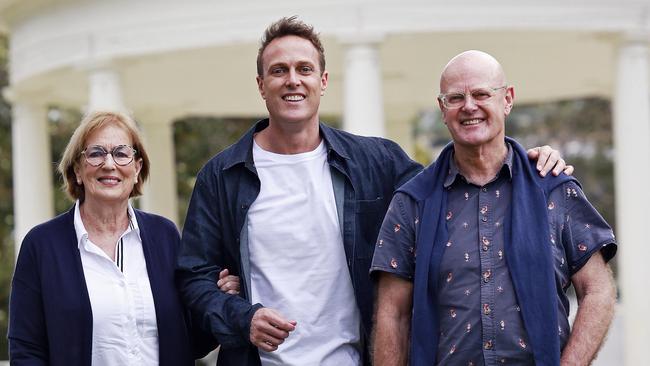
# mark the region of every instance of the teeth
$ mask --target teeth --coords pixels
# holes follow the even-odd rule
[[[475,125],[481,122],[483,120],[479,119],[474,119],[470,120],[467,120],[462,122],[461,124],[466,126],[467,125]]]
[[[304,97],[300,95],[288,95],[290,96],[286,96],[282,99],[289,101],[300,101],[304,99]]]
[[[99,180],[102,182],[112,183],[116,183],[120,181],[119,180],[115,178],[100,178]]]

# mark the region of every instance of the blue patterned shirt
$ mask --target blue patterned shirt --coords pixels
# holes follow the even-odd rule
[[[438,315],[441,335],[438,347],[438,365],[530,365],[535,364],[507,264],[507,254],[504,249],[504,219],[509,214],[512,195],[512,149],[508,145],[508,152],[502,168],[494,179],[481,187],[468,182],[459,172],[453,158],[450,162],[450,170],[444,185],[448,192],[446,220],[449,236],[441,262],[437,292]],[[570,277],[579,270],[594,252],[601,249],[606,261],[613,257],[615,244],[612,230],[588,201],[579,187],[572,181],[555,189],[548,199],[548,212],[551,249],[554,257],[556,282],[566,291],[570,284]],[[384,271],[412,280],[414,274],[416,233],[419,222],[417,202],[405,194],[397,193],[393,198],[378,238],[371,271]],[[563,348],[566,343],[570,330],[568,320],[569,308],[567,296],[563,293],[556,299],[558,308],[558,334]],[[535,218],[530,218],[532,226]]]

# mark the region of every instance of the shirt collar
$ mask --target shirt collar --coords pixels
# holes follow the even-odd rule
[[[458,167],[454,159],[454,155],[452,152],[449,159],[449,169],[448,174],[444,182],[444,187],[448,188],[459,179],[465,179],[460,172]],[[507,178],[512,180],[513,153],[513,149],[509,142],[505,142],[507,149],[507,153],[504,159],[503,164],[497,176],[503,173],[508,174]]]
[[[252,152],[253,142],[254,135],[269,126],[269,118],[259,121],[240,138],[233,146],[232,152],[225,165],[224,169],[228,169],[238,164],[243,164],[249,167],[254,167]],[[320,136],[324,139],[328,153],[333,152],[345,159],[350,159],[338,136],[334,133],[332,128],[323,123],[319,123]]]
[[[77,244],[80,249],[83,246],[88,237],[88,233],[84,225],[80,215],[80,202],[78,199],[75,203],[74,216],[74,226],[77,237]],[[134,232],[138,237],[140,241],[141,239],[139,227],[137,220],[135,216],[135,212],[132,206],[130,200],[128,203],[127,210],[130,220],[129,227],[122,236],[127,235],[131,232]]]

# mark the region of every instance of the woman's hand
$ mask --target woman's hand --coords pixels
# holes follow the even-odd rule
[[[219,279],[217,283],[220,290],[228,294],[238,295],[240,291],[240,281],[239,277],[234,275],[230,275],[228,269],[223,269],[219,274]]]

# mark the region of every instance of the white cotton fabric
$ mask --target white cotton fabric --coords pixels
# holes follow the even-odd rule
[[[88,239],[88,233],[81,219],[79,208],[79,200],[75,206],[74,222],[78,241],[78,246],[91,305],[93,318],[92,347],[92,366],[132,365],[137,366],[158,365],[159,358],[158,337],[155,309],[138,226],[133,209],[129,203],[128,210],[131,221],[129,228],[122,234],[124,272],[122,273],[114,261],[110,258],[96,245]]]
[[[248,212],[248,231],[251,272],[251,301],[276,310],[288,320],[297,320],[296,329],[275,352],[268,353],[260,350],[262,365],[360,365],[360,317],[346,261],[325,145],[321,142],[317,148],[310,152],[289,155],[277,154],[262,150],[255,142],[253,149],[253,158],[261,184],[261,191]]]

